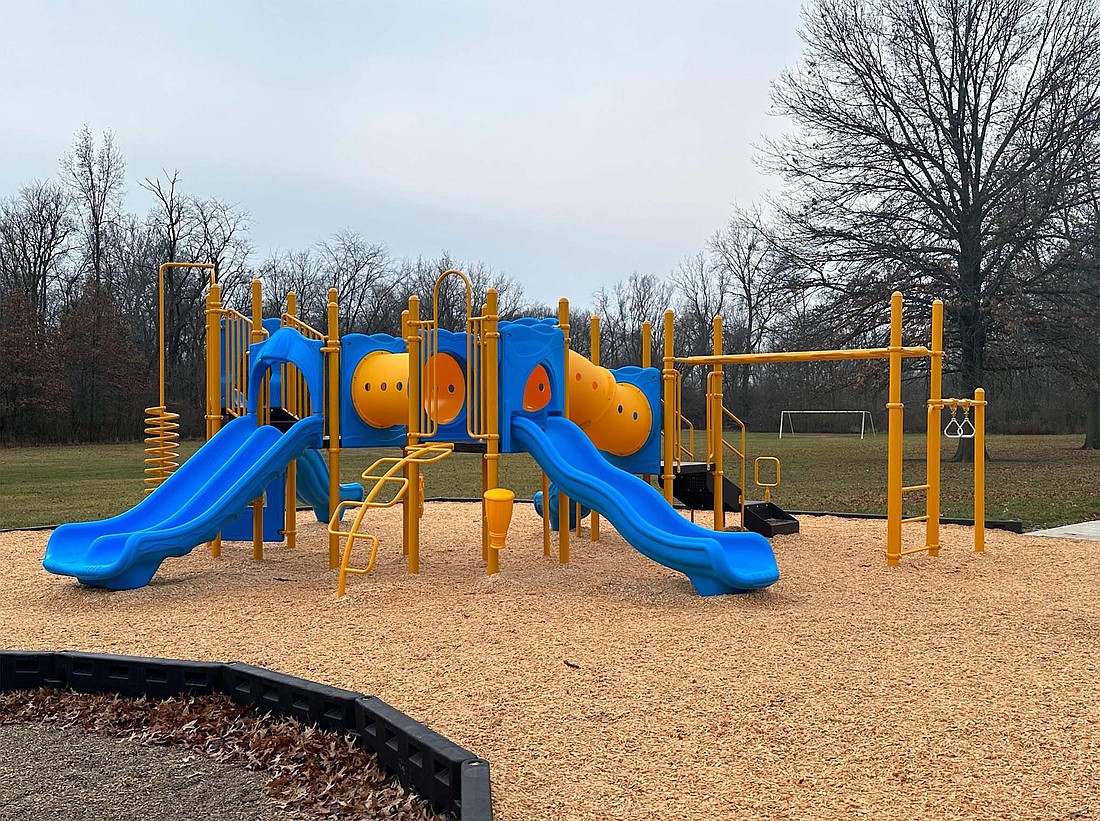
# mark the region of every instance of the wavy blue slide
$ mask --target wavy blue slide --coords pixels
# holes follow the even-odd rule
[[[76,577],[81,583],[118,590],[146,586],[165,558],[185,555],[196,546],[210,540],[252,500],[261,495],[269,483],[285,470],[288,463],[319,442],[323,426],[322,415],[313,415],[296,423],[284,433],[271,426],[257,426],[255,415],[250,414],[230,422],[139,504],[121,515],[98,522],[66,524],[55,529],[49,540],[43,564],[48,572]]]
[[[329,503],[329,474],[328,467],[320,453],[312,449],[304,452],[297,458],[296,489],[298,499],[313,508],[318,521],[326,523],[330,520]],[[355,482],[341,484],[339,497],[341,502],[350,501],[362,501],[364,497],[364,488],[362,484]]]
[[[778,580],[779,572],[770,543],[761,535],[751,532],[718,532],[698,527],[678,514],[657,490],[637,477],[616,468],[607,462],[580,428],[565,418],[553,416],[547,420],[545,430],[529,419],[518,417],[512,420],[512,434],[520,445],[532,455],[543,470],[567,495],[605,516],[629,544],[651,559],[687,575],[697,592],[703,596],[745,592],[770,586]]]

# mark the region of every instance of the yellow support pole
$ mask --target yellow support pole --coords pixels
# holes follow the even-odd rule
[[[221,389],[221,340],[220,331],[222,311],[220,296],[220,287],[211,274],[210,288],[207,295],[205,315],[206,321],[206,436],[208,440],[218,433],[222,422]],[[210,543],[211,554],[215,559],[221,556],[221,537],[219,533]]]
[[[647,320],[642,322],[641,329],[641,352],[640,363],[641,367],[646,368],[651,367],[652,359],[652,326],[650,321]],[[651,475],[643,475],[643,480],[649,484],[651,480]]]
[[[570,553],[569,500],[564,493],[559,492],[559,563],[566,564],[570,561]],[[569,316],[569,304],[568,299],[562,297],[559,301],[559,326],[562,330],[564,338],[564,374],[566,380],[570,379],[569,366],[570,335]],[[569,391],[567,386],[563,398],[563,416],[568,417],[568,401]]]
[[[940,515],[941,450],[942,388],[943,346],[943,300],[934,300],[932,307],[929,402],[927,413],[926,434],[926,482],[928,486],[926,493],[926,545],[929,556],[938,556],[940,547],[939,539]]]
[[[412,505],[410,493],[406,492],[402,501],[402,554],[407,560],[408,552],[408,543],[406,535],[410,526],[409,515],[419,518],[419,511]],[[407,341],[409,333],[409,313],[407,307],[401,314],[399,331],[402,339]],[[410,359],[409,373],[406,380],[407,390],[406,397],[411,395],[411,382],[413,378],[413,373],[416,369]],[[410,478],[410,469],[407,462],[402,470],[407,483]]]
[[[546,474],[542,472],[541,479],[541,485],[543,505],[543,554],[548,558],[551,554],[551,528],[549,506],[549,480]]]
[[[708,385],[710,389],[708,397],[711,409],[710,416],[712,430],[709,432],[712,450],[714,483],[713,502],[713,527],[717,532],[725,529],[724,512],[723,464],[724,460],[723,429],[724,425],[723,410],[723,383],[724,371],[722,365],[714,364]],[[723,352],[723,337],[722,316],[716,316],[713,320],[713,354],[719,357]]]
[[[487,438],[484,460],[483,519],[483,545],[489,575],[499,572],[499,550],[492,547],[489,523],[489,503],[500,495],[490,493],[499,487],[500,440],[499,436],[498,369],[499,336],[498,325],[498,295],[496,289],[489,289],[486,294],[483,330],[481,365],[482,410]]]
[[[899,566],[901,550],[903,467],[903,441],[904,407],[901,400],[902,334],[902,294],[896,291],[891,296],[889,364],[888,439],[887,512],[888,521],[886,558],[888,566]]]
[[[419,443],[422,377],[420,365],[420,339],[419,335],[420,307],[418,297],[414,295],[409,297],[407,333],[406,338],[409,364],[408,387],[409,410],[408,414],[407,447],[410,451]],[[410,573],[419,573],[419,528],[420,480],[419,465],[414,462],[407,465],[408,489],[406,494],[405,525],[404,541],[407,553],[407,568]]]
[[[600,365],[600,346],[601,342],[600,325],[600,319],[598,315],[593,315],[590,320],[590,358],[594,365]],[[590,514],[590,541],[599,542],[600,517],[597,511],[592,510]],[[581,524],[580,508],[578,504],[577,515],[577,532],[579,537]]]
[[[340,346],[338,316],[337,290],[333,288],[328,290],[327,315],[327,331],[323,351],[326,357],[327,383],[327,401],[323,402],[329,437],[328,455],[329,459],[329,513],[335,512],[340,502]],[[339,536],[330,532],[328,547],[330,570],[338,567],[340,561]]]
[[[665,499],[671,505],[673,501],[673,472],[675,455],[678,451],[679,422],[677,418],[676,373],[674,359],[674,313],[667,309],[663,318],[663,361],[662,376],[663,398],[662,482]]]
[[[986,403],[984,388],[976,388],[974,395],[974,426],[975,430],[974,441],[974,550],[978,553],[984,552],[985,542],[985,417]]]
[[[291,460],[288,465],[285,486],[285,516],[284,531],[288,549],[296,549],[296,506],[297,502],[296,487],[296,460]],[[283,401],[286,408],[296,411],[298,404],[298,375],[296,370],[291,374],[291,367],[287,365],[284,372],[283,387]],[[297,298],[295,292],[291,291],[287,293],[287,314],[291,317],[297,317]]]
[[[263,340],[262,315],[262,289],[261,282],[257,279],[253,279],[251,285],[251,298],[252,318],[251,343],[255,344]],[[253,511],[253,559],[258,560],[263,560],[263,513],[264,499],[262,495],[252,503]],[[263,387],[270,382],[266,376],[262,381],[261,385],[255,386],[249,385],[250,389],[258,391],[257,400],[257,423],[261,425],[266,424],[268,420],[266,409],[269,398]]]

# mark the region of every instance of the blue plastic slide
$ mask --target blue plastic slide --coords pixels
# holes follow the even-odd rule
[[[778,580],[779,574],[774,554],[768,540],[753,532],[718,532],[698,527],[678,514],[657,490],[637,477],[616,468],[607,462],[580,428],[565,418],[553,416],[547,420],[545,430],[529,419],[518,417],[512,420],[513,440],[530,453],[545,472],[569,497],[602,514],[630,544],[650,559],[687,575],[697,592],[703,596],[743,592],[767,587]]]
[[[319,452],[311,449],[304,452],[297,458],[296,489],[298,499],[313,508],[318,521],[327,523],[330,519],[329,504],[329,473],[327,465]],[[341,502],[350,501],[361,501],[365,498],[363,484],[353,482],[341,484],[339,497]]]
[[[117,517],[97,522],[66,524],[57,528],[49,539],[43,565],[49,572],[76,577],[81,583],[118,590],[146,586],[166,557],[185,555],[196,546],[214,538],[228,521],[235,517],[305,450],[318,444],[324,423],[321,415],[313,415],[294,424],[285,434],[272,426],[259,426],[253,413],[230,422],[138,505]]]

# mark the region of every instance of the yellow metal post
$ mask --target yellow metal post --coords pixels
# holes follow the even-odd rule
[[[570,559],[570,552],[569,499],[559,490],[559,506],[558,510],[559,520],[559,563],[564,564],[568,563]],[[570,336],[569,329],[569,306],[568,299],[562,297],[559,301],[559,326],[562,330],[564,338],[564,370],[565,380],[570,380],[569,365]],[[563,416],[568,417],[569,391],[567,386],[563,396]]]
[[[402,556],[408,557],[408,541],[406,537],[410,526],[409,516],[419,517],[419,512],[413,505],[414,500],[410,501],[412,495],[406,492],[403,497],[402,504]],[[402,311],[399,330],[402,339],[407,342],[409,334],[409,313],[407,308]],[[416,366],[410,359],[409,364],[409,372],[406,379],[406,397],[411,396],[411,384]],[[410,471],[407,462],[402,470],[407,483],[410,478]]]
[[[708,431],[711,441],[714,480],[713,507],[714,529],[720,531],[725,529],[724,512],[723,464],[724,460],[723,430],[724,426],[723,401],[723,385],[724,371],[722,365],[715,364],[708,380],[711,430]],[[713,318],[713,354],[717,356],[723,354],[723,328],[721,315]]]
[[[641,324],[641,357],[640,361],[641,367],[646,368],[651,367],[652,355],[652,326],[650,321],[646,320]]]
[[[928,486],[926,493],[926,544],[929,556],[939,556],[941,453],[941,428],[942,408],[940,404],[942,396],[943,336],[943,304],[941,300],[935,300],[932,305],[931,352],[929,357],[930,375],[929,400],[926,428],[926,482]]]
[[[252,328],[250,343],[255,344],[263,340],[262,315],[262,287],[259,279],[253,279],[251,285]],[[257,560],[263,559],[263,513],[264,499],[262,495],[252,503],[253,511],[253,558]],[[266,411],[269,398],[265,391],[265,386],[269,384],[269,380],[265,375],[260,385],[250,385],[250,389],[257,391],[257,424],[262,425],[269,421]]]
[[[541,479],[541,485],[543,505],[543,514],[542,518],[543,530],[543,554],[547,557],[551,556],[551,527],[549,505],[550,494],[549,493],[549,480],[546,474],[542,472]]]
[[[420,365],[420,307],[418,297],[414,295],[409,297],[407,332],[406,338],[409,364],[408,387],[409,410],[408,414],[407,447],[411,452],[419,442],[419,432],[421,412],[421,387],[422,377]],[[419,573],[419,529],[420,481],[419,464],[409,463],[407,467],[408,489],[406,498],[404,539],[407,556],[407,568],[410,573]]]
[[[286,494],[285,505],[285,518],[284,531],[288,549],[296,548],[296,507],[297,503],[296,486],[296,460],[291,460],[288,464],[285,487]],[[297,393],[298,383],[297,371],[291,374],[291,366],[286,366],[284,373],[284,377],[282,386],[284,407],[297,411],[298,399]],[[295,292],[291,291],[287,293],[287,315],[291,317],[297,317],[297,298]]]
[[[487,437],[484,462],[483,521],[483,546],[489,575],[499,571],[499,550],[492,548],[489,511],[490,501],[503,495],[491,493],[499,487],[500,434],[499,430],[498,373],[499,334],[498,327],[498,295],[496,289],[489,289],[486,294],[484,317],[481,364],[482,406]]]
[[[600,329],[600,320],[598,315],[592,315],[590,322],[590,344],[591,350],[590,360],[596,365],[600,365],[600,346],[601,342]],[[590,538],[592,542],[599,542],[600,518],[597,511],[592,510],[590,514]],[[577,517],[577,532],[580,533],[581,518],[578,504]]]
[[[976,388],[974,395],[974,489],[974,550],[979,553],[984,552],[985,536],[985,417],[986,403],[984,388]]]
[[[213,278],[212,273],[210,288],[207,295],[205,312],[207,337],[206,338],[206,439],[211,439],[219,431],[222,420],[221,389],[221,337],[220,333],[222,310],[219,285]],[[211,555],[216,558],[221,554],[221,538],[219,533],[210,543]]]
[[[887,504],[888,525],[886,558],[888,566],[898,566],[901,554],[902,500],[903,472],[902,468],[903,444],[904,407],[901,400],[902,294],[896,291],[891,296],[889,364],[888,439]]]
[[[673,501],[673,461],[679,445],[679,426],[677,416],[677,384],[674,357],[674,313],[667,309],[663,318],[663,346],[662,379],[663,396],[662,407],[663,430],[662,449],[662,477],[663,491],[666,501],[671,505]]]
[[[324,407],[329,438],[328,448],[329,466],[329,512],[335,512],[340,503],[340,345],[338,318],[337,290],[333,288],[328,290],[327,315],[327,329],[323,351],[326,357],[327,395]],[[340,562],[339,536],[330,533],[328,547],[330,569],[336,568]]]

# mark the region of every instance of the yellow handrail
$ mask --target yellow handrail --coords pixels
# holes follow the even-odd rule
[[[295,365],[287,363],[280,366],[282,390],[282,409],[300,420],[312,412],[312,403],[307,384],[304,377]],[[281,327],[292,328],[310,340],[325,342],[325,334],[301,320],[296,313],[297,305],[296,294],[292,291],[287,294],[288,310],[281,315]],[[323,397],[316,397],[317,406],[323,405]]]
[[[249,347],[252,343],[253,329],[253,319],[231,308],[222,308],[221,313],[224,320],[224,340],[221,358],[226,387],[225,398],[225,411],[235,417],[243,416],[247,411],[248,383],[248,369],[246,359]],[[270,334],[261,326],[260,333],[265,339]]]
[[[405,498],[410,483],[408,477],[395,475],[409,465],[423,465],[438,461],[453,453],[454,443],[430,443],[415,446],[401,457],[384,457],[377,460],[363,472],[361,479],[372,484],[363,501],[349,501],[340,503],[335,509],[328,525],[328,533],[333,536],[346,539],[339,566],[337,592],[339,598],[346,593],[346,574],[364,575],[371,572],[375,564],[379,542],[376,535],[360,531],[367,509],[392,507]],[[350,566],[352,548],[357,538],[371,542],[371,555],[366,567],[360,568]],[[342,530],[340,526],[344,512],[353,508],[357,511],[348,531]],[[393,496],[387,500],[379,501],[378,497],[387,484],[398,486]],[[386,470],[379,474],[374,473],[384,466],[388,466]]]
[[[733,453],[740,462],[740,494],[739,505],[743,530],[746,498],[746,465],[747,437],[745,424],[722,403],[716,403],[715,408],[720,409],[721,413],[716,423],[713,418],[712,403],[708,400],[706,404],[706,426],[709,433],[706,460],[709,467],[716,464],[716,449],[720,447]],[[727,417],[740,429],[740,450],[724,438],[724,424]],[[712,371],[707,378],[707,396],[712,396],[720,387],[716,388],[714,383],[721,385],[722,373]]]

